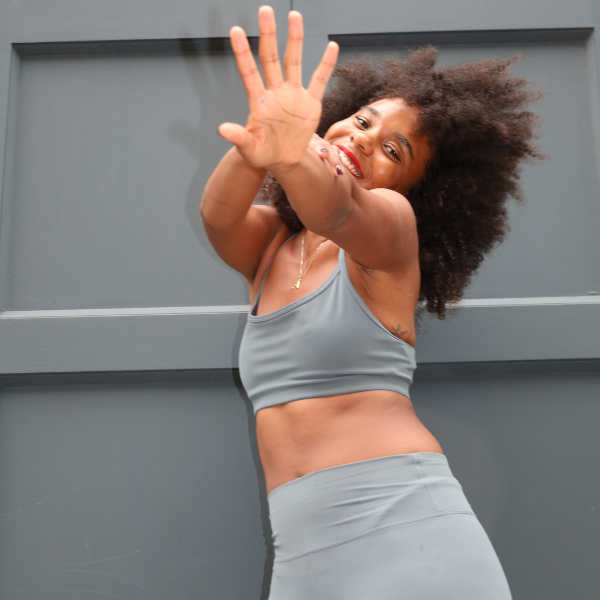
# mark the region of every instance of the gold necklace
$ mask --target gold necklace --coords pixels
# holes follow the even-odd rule
[[[301,254],[301,258],[299,276],[297,281],[295,285],[291,288],[292,290],[299,289],[302,280],[308,270],[312,264],[318,253],[321,247],[327,241],[327,239],[320,243],[318,246],[306,268],[303,273],[304,253],[305,249],[306,229],[305,233],[302,239]]]

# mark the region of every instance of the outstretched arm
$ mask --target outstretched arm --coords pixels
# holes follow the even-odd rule
[[[220,127],[220,134],[235,144],[248,163],[268,169],[284,188],[289,202],[307,229],[332,239],[361,264],[375,269],[394,270],[403,267],[419,254],[414,214],[406,198],[389,189],[365,190],[348,174],[337,177],[328,165],[308,145],[317,128],[321,112],[321,100],[334,67],[338,52],[337,43],[329,44],[306,89],[302,88],[301,71],[303,35],[302,16],[293,10],[289,16],[289,30],[283,74],[278,60],[275,19],[271,7],[262,7],[259,11],[260,37],[260,57],[265,80],[263,84],[242,28],[232,28],[231,38],[239,70],[248,95],[251,113],[245,127],[228,123]]]
[[[347,250],[358,262],[376,269],[394,269],[417,251],[414,216],[406,199],[391,190],[364,190],[348,175],[336,176],[329,165],[308,147],[321,116],[321,100],[338,55],[338,45],[330,41],[307,89],[302,87],[301,62],[303,36],[302,17],[298,12],[290,11],[288,41],[282,74],[277,51],[274,13],[270,7],[262,6],[259,11],[259,53],[264,75],[264,83],[259,73],[243,29],[233,27],[230,35],[237,63],[248,97],[250,112],[246,126],[226,122],[219,127],[219,134],[233,143],[249,168],[270,171],[282,185],[292,206],[306,227],[329,238]],[[236,223],[243,222],[247,225],[236,230],[256,239],[251,248],[265,249],[274,234],[274,228],[255,226],[263,222],[248,217],[259,208],[252,207],[247,198],[236,202]],[[236,256],[244,245],[232,234],[234,226],[222,225],[221,237],[230,247],[226,250],[215,246],[222,257],[229,253]],[[245,258],[257,267],[262,255]],[[208,206],[203,211],[206,222],[208,218]],[[236,175],[227,169],[227,177]],[[254,223],[252,231],[246,227]]]
[[[252,205],[266,173],[266,169],[250,167],[234,147],[227,152],[207,182],[200,205],[200,212],[208,239],[223,261],[252,281],[266,248],[282,224],[273,207]]]
[[[359,263],[372,269],[391,272],[403,271],[418,260],[418,240],[415,215],[409,201],[398,192],[388,189],[367,190],[358,185],[352,175],[345,171],[343,176],[336,176],[329,165],[319,158],[315,152],[308,151],[299,163],[290,169],[272,169],[273,174],[285,190],[289,202],[306,228],[330,239],[343,248]]]
[[[272,207],[251,205],[268,168],[297,162],[306,151],[319,121],[321,109],[320,99],[335,62],[338,47],[333,42],[329,45],[316,77],[313,91],[303,90],[301,82],[301,63],[302,27],[299,13],[290,12],[290,33],[285,63],[287,81],[283,81],[277,55],[275,21],[271,7],[261,7],[259,14],[260,37],[259,52],[268,88],[263,85],[245,35],[240,27],[232,27],[231,40],[242,79],[248,95],[250,112],[246,126],[224,123],[219,128],[219,133],[237,146],[226,154],[207,183],[200,206],[206,232],[214,248],[225,262],[252,280],[264,251],[282,224]],[[340,161],[336,157],[332,157],[331,162]]]

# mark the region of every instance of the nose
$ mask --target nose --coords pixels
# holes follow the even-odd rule
[[[352,134],[351,139],[354,145],[358,147],[362,150],[365,155],[370,156],[373,152],[373,148],[372,141],[367,131],[357,131]]]

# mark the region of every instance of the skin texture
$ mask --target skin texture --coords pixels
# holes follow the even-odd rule
[[[337,45],[330,43],[306,91],[301,84],[302,19],[298,12],[290,12],[288,45],[282,74],[277,55],[274,14],[271,8],[259,9],[259,50],[265,81],[260,78],[243,31],[236,27],[231,30],[232,45],[249,100],[250,115],[245,126],[228,123],[221,125],[218,132],[235,145],[224,157],[207,183],[200,208],[208,238],[223,260],[247,278],[252,302],[272,260],[256,314],[267,314],[312,292],[324,282],[336,266],[339,247],[346,249],[348,271],[355,288],[372,312],[391,333],[415,345],[414,316],[420,284],[418,235],[413,210],[403,194],[422,176],[431,153],[426,138],[415,135],[418,110],[399,99],[384,99],[331,127],[323,141],[314,135],[320,116],[320,101],[337,56]],[[398,393],[379,390],[319,398],[309,398],[263,409],[257,415],[257,438],[268,490],[315,470],[376,457],[411,452],[443,452],[436,440],[419,421],[409,400]],[[290,233],[272,207],[251,204],[268,169],[277,178],[306,230],[281,248]],[[305,235],[305,257],[311,257],[320,243],[325,241],[298,289],[291,290],[299,275],[301,244]],[[363,177],[356,177],[347,166],[336,172],[343,161],[339,145],[358,160]]]
[[[327,132],[324,139],[334,145],[342,145],[350,150],[359,161],[364,178],[356,180],[358,184],[365,189],[386,188],[407,196],[412,187],[422,178],[427,163],[433,154],[426,138],[415,136],[419,111],[417,107],[408,106],[402,99],[386,99],[372,103],[349,118],[334,124]],[[410,144],[410,149],[398,137],[396,131]]]

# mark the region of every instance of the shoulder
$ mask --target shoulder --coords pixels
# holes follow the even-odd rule
[[[365,267],[379,271],[398,272],[418,261],[418,239],[415,214],[409,201],[402,194],[388,189],[378,188],[367,190],[360,188],[355,195],[351,213],[343,226],[327,235],[331,239],[341,247],[357,262]]]
[[[407,198],[403,195],[396,191],[384,188],[377,188],[369,191],[380,199],[381,199],[382,204],[385,204],[391,212],[397,216],[403,226],[412,226],[416,227],[416,217],[412,206]]]
[[[243,275],[249,282],[253,280],[264,256],[283,224],[274,207],[252,204],[246,213],[222,230],[216,229],[208,222],[204,220],[204,226],[207,236],[220,258],[229,266]]]

